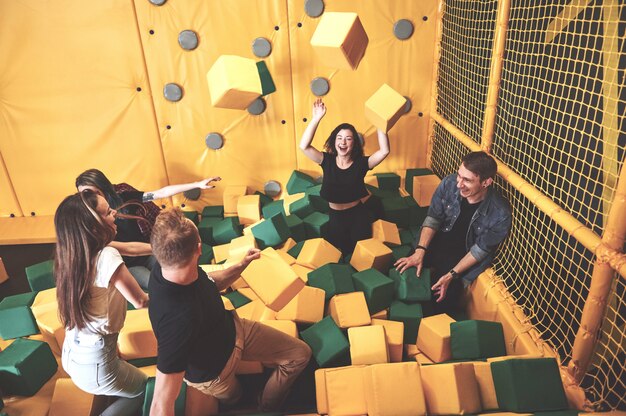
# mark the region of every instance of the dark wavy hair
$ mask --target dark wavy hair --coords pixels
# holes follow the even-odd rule
[[[113,240],[115,233],[114,229],[106,225],[96,211],[99,196],[94,192],[87,190],[66,197],[57,208],[54,219],[57,241],[55,249],[54,272],[57,289],[57,298],[60,320],[66,329],[76,328],[81,329],[85,328],[90,321],[90,317],[87,313],[87,308],[91,300],[90,289],[95,280],[97,255],[100,251]]]
[[[119,195],[116,193],[115,189],[109,179],[104,174],[104,173],[97,169],[89,169],[80,174],[76,179],[75,183],[76,189],[80,186],[92,186],[100,190],[112,209],[117,209],[121,206],[123,202]]]
[[[330,134],[324,145],[324,150],[334,156],[338,155],[335,147],[336,137],[340,130],[344,130],[345,129],[350,130],[353,136],[353,147],[350,156],[351,160],[354,160],[359,157],[363,156],[364,151],[358,133],[353,125],[346,123],[342,123],[335,128]]]
[[[485,152],[483,151],[478,151],[474,152],[471,152],[465,155],[462,160],[463,166],[476,175],[478,175],[481,182],[489,178],[495,178],[497,171],[497,164],[494,158]]]

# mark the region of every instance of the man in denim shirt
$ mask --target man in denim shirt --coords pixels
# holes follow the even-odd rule
[[[511,227],[511,209],[508,201],[498,194],[491,186],[497,171],[496,161],[485,152],[471,152],[464,157],[457,173],[444,178],[433,195],[427,216],[422,226],[415,251],[411,256],[399,259],[395,264],[400,273],[410,267],[416,267],[418,279],[423,266],[431,268],[431,283],[434,294],[433,313],[453,313],[458,310],[464,287],[469,285],[483,271],[490,265],[500,244],[507,236]]]

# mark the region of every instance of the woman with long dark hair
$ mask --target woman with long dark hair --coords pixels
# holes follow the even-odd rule
[[[311,121],[304,132],[300,144],[300,148],[307,157],[322,167],[323,173],[323,181],[320,195],[329,202],[330,208],[328,230],[325,238],[346,256],[353,252],[356,242],[363,239],[371,238],[372,232],[372,215],[364,204],[370,196],[364,184],[364,178],[368,171],[380,164],[389,154],[389,141],[386,133],[377,129],[379,150],[369,156],[364,156],[363,149],[356,130],[351,124],[345,123],[338,125],[330,134],[324,145],[324,152],[320,152],[311,144],[320,121],[326,113],[326,108],[321,99],[317,99],[313,105]]]
[[[167,198],[196,188],[203,189],[215,188],[211,183],[222,179],[218,177],[209,178],[196,182],[182,184],[170,185],[154,191],[146,192],[139,191],[126,183],[114,184],[98,169],[89,169],[80,174],[76,179],[75,184],[78,191],[90,190],[99,194],[105,198],[111,208],[119,211],[116,220],[118,230],[115,239],[111,244],[122,254],[125,263],[133,276],[144,290],[147,290],[149,281],[150,271],[155,262],[149,242],[152,227],[156,218],[160,212],[160,208],[151,201],[158,199]]]
[[[147,379],[143,372],[119,358],[117,354],[117,338],[125,320],[127,300],[137,308],[147,307],[148,295],[144,293],[130,274],[117,250],[110,245],[116,233],[115,212],[102,196],[88,190],[67,197],[58,207],[54,218],[57,240],[54,270],[60,319],[66,330],[66,334],[62,352],[62,365],[77,386],[88,393],[118,397],[105,411],[102,415],[133,415],[142,404],[145,385]]]

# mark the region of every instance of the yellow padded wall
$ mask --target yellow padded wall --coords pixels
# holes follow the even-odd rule
[[[390,131],[391,155],[374,171],[381,172],[426,165],[427,131],[430,103],[430,90],[435,39],[437,0],[412,1],[398,0],[379,1],[375,0],[337,0],[325,3],[325,12],[356,12],[370,40],[365,54],[356,71],[332,69],[320,61],[309,42],[321,18],[310,18],[304,11],[305,0],[289,0],[289,22],[291,41],[291,59],[294,94],[295,141],[298,142],[311,116],[311,106],[315,98],[310,89],[310,82],[317,77],[329,79],[330,91],[323,98],[328,110],[318,129],[313,145],[320,150],[332,129],[341,122],[350,122],[365,136],[365,153],[369,155],[378,149],[375,127],[365,117],[365,102],[384,83],[412,100],[412,108],[409,114],[405,114]],[[410,19],[414,26],[414,33],[409,39],[402,41],[393,36],[393,25],[399,19]],[[298,151],[298,169],[316,177],[321,174],[321,169]],[[423,117],[417,115],[421,112]]]
[[[86,3],[80,0],[63,0],[51,2],[25,0],[0,2],[0,95],[0,152],[23,214],[51,215],[63,197],[74,191],[74,179],[84,168],[97,167],[107,173],[113,182],[129,180],[139,188],[155,188],[167,184],[147,77],[132,4],[124,0]],[[15,205],[6,201],[7,196],[3,187],[0,214],[5,215],[15,209]],[[5,185],[4,175],[0,173],[0,187]]]
[[[185,204],[200,210],[206,204],[221,205],[221,195],[224,188],[230,185],[248,185],[250,191],[263,190],[264,183],[271,179],[277,180],[285,186],[292,170],[296,168],[296,149],[293,137],[293,123],[289,51],[289,37],[286,2],[277,0],[207,0],[169,1],[158,7],[145,0],[135,0],[139,30],[143,47],[156,110],[156,118],[165,160],[171,183],[187,182],[191,179],[210,176],[222,176],[222,180],[213,191],[204,191],[199,202],[186,201],[182,195],[173,198],[175,204]],[[213,108],[205,75],[219,56],[228,54],[265,61],[278,91],[265,97],[268,109],[256,117],[243,110]],[[178,43],[178,34],[184,30],[194,30],[200,39],[197,48],[191,51],[182,49]],[[272,52],[266,59],[257,58],[253,53],[251,45],[258,36],[266,38],[272,43]],[[183,88],[183,97],[178,103],[165,100],[162,90],[167,83],[176,83]],[[212,131],[223,135],[224,145],[220,150],[208,149],[204,138]]]

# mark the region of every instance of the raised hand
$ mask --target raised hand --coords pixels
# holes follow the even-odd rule
[[[314,101],[312,111],[312,118],[318,120],[318,121],[322,119],[326,113],[326,108],[321,98],[319,98]]]
[[[196,182],[197,188],[204,189],[210,189],[215,187],[215,185],[210,184],[213,182],[220,181],[222,177],[212,177]]]

